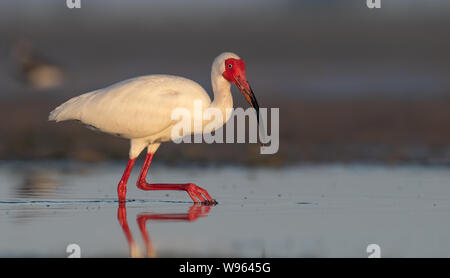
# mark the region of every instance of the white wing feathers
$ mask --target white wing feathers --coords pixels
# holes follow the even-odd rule
[[[92,126],[106,133],[118,134],[127,138],[142,138],[156,134],[175,124],[171,119],[171,114],[174,109],[179,107],[191,109],[195,100],[201,100],[207,107],[211,101],[208,95],[202,87],[195,82],[185,78],[166,75],[150,75],[126,80],[102,89],[81,95],[73,98],[59,106],[50,113],[49,120],[59,121],[72,120],[79,120],[85,124]]]

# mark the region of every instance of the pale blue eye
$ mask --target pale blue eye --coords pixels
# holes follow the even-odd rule
[[[231,70],[232,66],[231,64],[230,64],[228,64],[228,68],[230,68]]]

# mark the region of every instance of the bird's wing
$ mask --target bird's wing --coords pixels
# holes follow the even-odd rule
[[[150,75],[126,80],[108,87],[73,98],[55,109],[49,116],[49,120],[61,121],[74,119],[107,133],[116,134],[128,138],[142,138],[156,134],[174,124],[171,116],[174,109],[179,108],[191,108],[195,100],[201,100],[204,105],[209,105],[211,100],[203,88],[195,82],[185,78],[166,75]]]

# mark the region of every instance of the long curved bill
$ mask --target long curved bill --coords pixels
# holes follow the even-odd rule
[[[248,102],[256,111],[257,119],[257,123],[260,130],[260,136],[264,136],[259,139],[263,141],[258,142],[261,146],[265,146],[266,144],[264,143],[265,139],[264,135],[265,133],[264,123],[260,122],[259,111],[259,106],[255,96],[248,82],[245,77],[238,76],[235,80],[236,85],[240,90]]]
[[[256,110],[258,126],[259,124],[259,106],[255,96],[248,82],[245,77],[239,77],[235,78],[235,83],[236,85],[240,90],[250,105]]]

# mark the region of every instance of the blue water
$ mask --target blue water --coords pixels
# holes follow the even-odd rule
[[[152,192],[140,190],[134,185],[139,169],[135,169],[129,182],[126,208],[120,208],[116,198],[116,185],[121,175],[123,163],[26,163],[0,164],[0,257],[67,257],[66,247],[73,243],[80,245],[81,257],[118,257],[141,256],[172,257],[224,256],[265,257],[367,257],[366,247],[370,244],[379,244],[382,257],[449,257],[450,253],[450,173],[446,167],[358,165],[345,165],[300,166],[285,168],[248,168],[226,167],[207,168],[187,167],[168,167],[156,163],[149,172],[154,182],[193,182],[207,189],[220,204],[211,207],[194,205],[185,192],[158,191]],[[147,219],[144,225],[151,244],[144,242],[143,231],[138,222]],[[124,224],[129,228],[132,241],[127,240]],[[118,215],[125,212],[126,216],[119,221]]]

